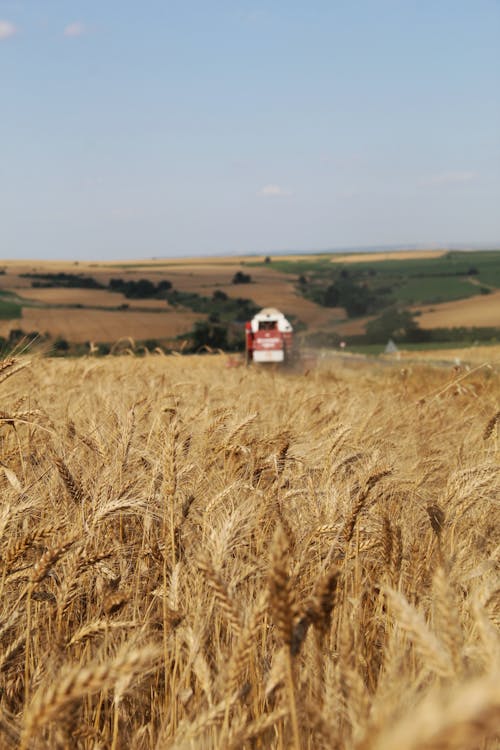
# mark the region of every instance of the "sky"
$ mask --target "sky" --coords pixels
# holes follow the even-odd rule
[[[270,253],[286,250],[309,251],[366,246],[469,244],[500,247],[500,0],[68,0],[0,0],[0,257],[9,258],[121,259],[239,253]]]

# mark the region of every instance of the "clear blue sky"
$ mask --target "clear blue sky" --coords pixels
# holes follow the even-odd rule
[[[114,258],[326,248],[405,243],[500,243],[500,0],[79,0],[0,0],[0,257]]]

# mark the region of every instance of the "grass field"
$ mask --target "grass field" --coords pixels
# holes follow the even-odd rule
[[[3,746],[24,750],[117,748],[198,750],[267,748],[279,750],[495,750],[500,732],[499,443],[500,376],[486,367],[470,372],[419,366],[374,366],[356,360],[323,364],[302,374],[263,369],[227,368],[226,357],[151,357],[9,360],[0,363],[2,398],[0,457],[1,508],[0,725]]]
[[[0,320],[11,320],[21,315],[21,306],[14,300],[7,297],[0,297]]]
[[[423,300],[427,303],[440,304],[446,304],[450,301],[459,300],[464,300],[479,294],[476,286],[466,279],[454,277],[448,277],[444,279],[441,277],[430,277],[428,278],[415,278],[405,279],[401,281],[394,287],[396,296],[399,302],[405,305],[410,305]]]

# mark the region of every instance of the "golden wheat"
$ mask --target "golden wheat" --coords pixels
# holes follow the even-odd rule
[[[372,750],[493,750],[498,746],[500,665],[499,526],[500,467],[496,433],[500,387],[499,375],[487,367],[458,373],[415,365],[406,371],[354,361],[324,362],[306,373],[225,367],[225,356],[171,357],[150,355],[56,360],[18,357],[0,362],[0,486],[3,501],[0,510],[0,745],[28,750],[109,748],[202,750],[238,748]]]

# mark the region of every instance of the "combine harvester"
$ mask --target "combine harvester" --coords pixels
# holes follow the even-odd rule
[[[291,362],[293,351],[293,330],[292,326],[283,313],[273,308],[264,308],[245,324],[246,342],[246,364],[254,363],[280,363],[285,364]]]

